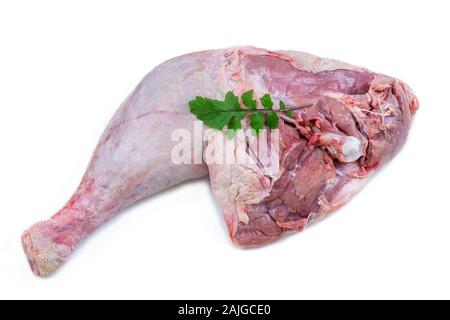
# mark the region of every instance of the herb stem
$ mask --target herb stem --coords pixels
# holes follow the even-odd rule
[[[226,112],[237,112],[256,113],[258,112],[263,113],[269,113],[273,112],[278,113],[287,112],[301,109],[309,107],[311,107],[315,104],[309,103],[305,104],[303,104],[292,108],[278,109],[274,110],[270,109],[247,109],[235,110],[223,111]]]

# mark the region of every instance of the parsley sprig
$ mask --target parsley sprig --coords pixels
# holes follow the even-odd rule
[[[248,117],[250,120],[249,125],[257,134],[266,127],[272,130],[279,128],[279,113],[285,113],[287,117],[294,118],[293,111],[303,108],[312,106],[312,104],[307,104],[288,109],[283,101],[279,101],[279,109],[273,109],[274,103],[269,93],[260,98],[260,103],[263,108],[258,108],[258,103],[253,97],[255,91],[251,90],[246,92],[241,96],[241,100],[230,90],[226,95],[223,101],[198,96],[193,100],[189,102],[190,111],[200,120],[204,122],[204,124],[213,129],[222,130],[226,127],[230,130],[236,131],[242,128],[242,120]]]

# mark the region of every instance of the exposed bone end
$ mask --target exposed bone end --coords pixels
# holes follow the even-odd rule
[[[356,161],[357,160],[362,156],[364,155],[363,149],[362,151],[363,146],[360,140],[354,137],[347,137],[345,142],[342,146],[342,157],[340,160],[347,163]]]
[[[361,140],[355,137],[351,136],[345,136],[339,135],[332,133],[327,133],[320,136],[320,141],[327,149],[330,154],[334,157],[340,161],[344,163],[349,163],[353,162],[357,160],[365,154],[365,147]]]
[[[54,243],[43,235],[43,233],[39,231],[45,224],[45,223],[40,223],[34,226],[24,233],[22,237],[22,244],[31,268],[35,275],[41,277],[50,277],[66,260],[65,256],[67,256],[64,249]]]

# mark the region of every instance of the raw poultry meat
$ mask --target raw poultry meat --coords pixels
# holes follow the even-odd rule
[[[418,101],[408,86],[401,81],[341,62],[294,51],[270,51],[249,47],[235,47],[222,50],[213,50],[189,54],[167,61],[148,74],[121,106],[102,137],[79,188],[64,208],[49,220],[33,225],[22,237],[24,249],[33,271],[37,276],[49,276],[65,261],[81,241],[116,214],[137,201],[184,181],[209,175],[214,193],[221,207],[231,238],[237,245],[247,247],[258,246],[277,240],[285,234],[302,230],[308,225],[340,207],[365,185],[370,175],[395,156],[406,140],[412,118],[418,107]],[[268,92],[277,100],[284,100],[290,107],[312,102],[313,106],[295,111],[293,119],[282,115],[279,130],[279,142],[273,151],[279,160],[275,170],[260,159],[259,140],[269,138],[270,132],[263,132],[259,138],[235,137],[235,152],[248,161],[241,163],[223,163],[209,162],[194,152],[190,163],[176,164],[172,161],[172,153],[178,142],[173,140],[173,132],[181,128],[195,136],[195,116],[190,113],[187,103],[196,96],[222,99],[229,90],[240,95],[251,88],[258,97]],[[202,145],[211,149],[223,133],[215,130],[207,135]]]

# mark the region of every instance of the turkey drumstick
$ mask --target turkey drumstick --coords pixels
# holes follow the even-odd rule
[[[100,226],[125,208],[139,200],[184,181],[210,175],[213,191],[221,207],[231,238],[239,246],[258,246],[278,239],[285,234],[301,230],[309,224],[341,206],[366,183],[368,176],[394,156],[405,142],[413,115],[418,107],[417,99],[403,82],[334,60],[320,58],[304,53],[289,51],[277,52],[249,47],[236,47],[223,50],[213,50],[189,54],[167,61],[148,74],[117,111],[101,139],[79,188],[64,208],[49,220],[36,224],[22,235],[23,246],[33,271],[38,276],[49,276],[66,260],[79,243]],[[208,162],[194,153],[189,163],[175,164],[171,158],[176,143],[173,139],[174,130],[183,129],[194,136],[195,116],[189,112],[188,102],[197,96],[222,99],[229,90],[239,94],[251,89],[260,97],[268,91],[275,99],[283,100],[292,106],[311,104],[309,108],[295,109],[293,119],[281,116],[278,143],[273,150],[279,160],[275,170],[261,161],[259,139],[271,140],[264,133],[258,138],[236,138],[235,153],[248,160],[245,164]],[[209,146],[213,149],[222,132],[214,131],[205,136],[202,146]]]

